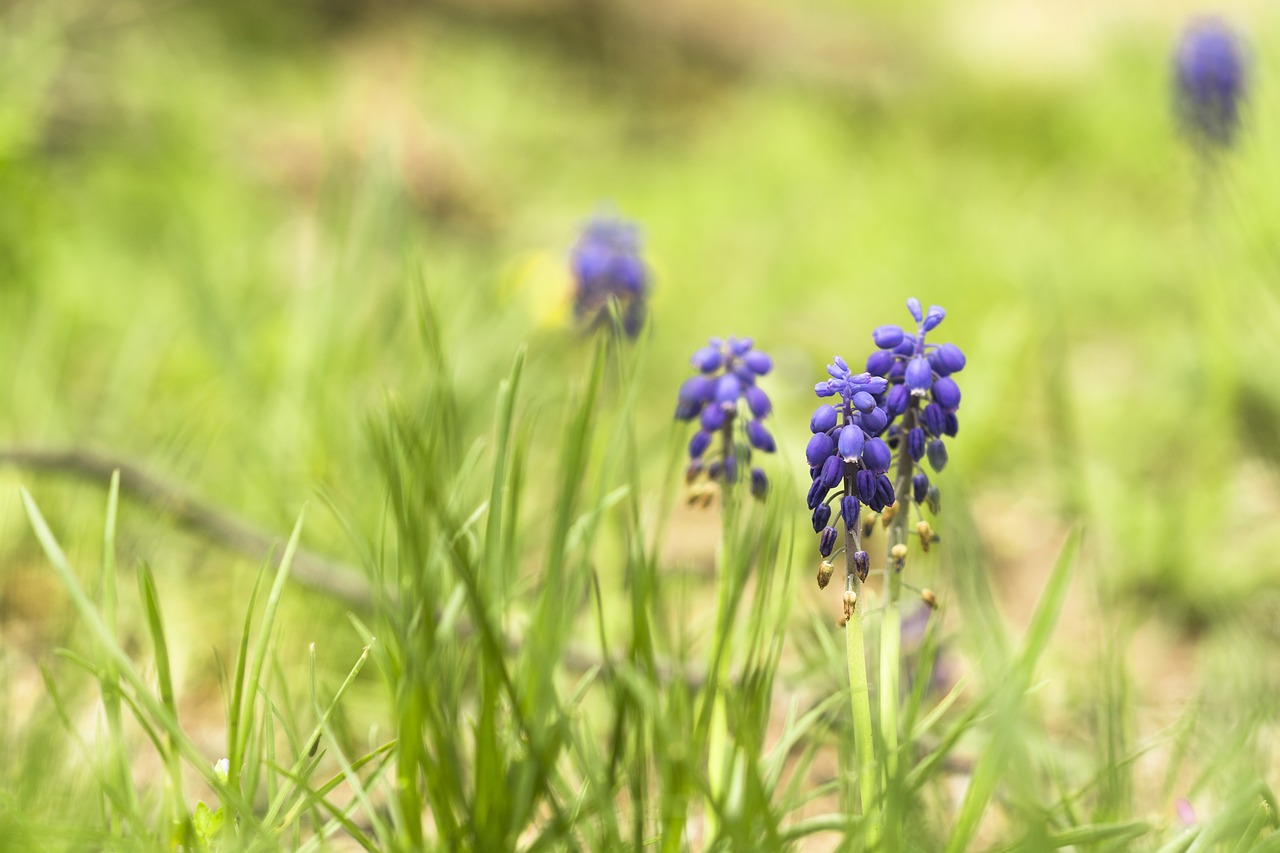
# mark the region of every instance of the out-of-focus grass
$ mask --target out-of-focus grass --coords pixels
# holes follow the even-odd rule
[[[646,367],[636,375],[635,440],[643,482],[659,484],[669,452],[672,397],[690,349],[711,334],[751,334],[778,357],[770,389],[778,410],[779,466],[797,466],[812,384],[833,351],[857,359],[876,324],[900,320],[907,294],[948,307],[946,334],[968,352],[961,434],[946,475],[945,554],[927,582],[956,595],[958,643],[975,662],[995,652],[965,626],[1000,634],[1005,616],[1021,629],[1061,531],[1078,519],[1088,530],[1076,601],[1046,663],[1057,667],[1040,737],[1109,735],[1112,754],[1179,716],[1156,697],[1204,694],[1205,711],[1172,790],[1148,783],[1138,816],[1168,816],[1168,796],[1207,790],[1242,767],[1265,772],[1274,666],[1280,384],[1268,380],[1277,352],[1280,191],[1271,54],[1276,22],[1261,13],[1251,21],[1258,82],[1243,143],[1206,182],[1174,135],[1168,112],[1167,49],[1175,24],[1112,31],[1091,63],[1065,71],[968,61],[943,25],[898,19],[892,11],[827,19],[828,9],[775,10],[794,40],[822,30],[878,49],[823,68],[657,62],[555,27],[529,30],[452,10],[370,16],[337,28],[275,22],[255,39],[193,9],[146,6],[107,15],[88,6],[6,8],[0,81],[0,357],[10,368],[0,386],[0,438],[19,444],[83,444],[140,458],[216,501],[283,531],[316,488],[371,542],[386,528],[386,490],[371,427],[394,399],[412,410],[431,401],[437,369],[424,353],[415,293],[428,293],[456,400],[458,455],[492,434],[496,386],[526,340],[525,393],[538,416],[527,446],[530,481],[555,477],[561,412],[588,346],[545,318],[568,284],[557,272],[577,225],[602,198],[640,222],[658,275]],[[163,574],[187,571],[191,596],[233,596],[252,574],[174,544],[161,519],[125,510],[123,539],[140,554],[165,553],[159,584],[190,619],[189,636],[237,640],[239,624],[172,591]],[[1124,646],[1156,616],[1157,631],[1197,639],[1195,661],[1158,644],[1166,676],[1188,688],[1130,697],[1139,719],[1118,717]],[[41,505],[72,544],[100,525],[98,495],[41,481]],[[304,534],[310,546],[358,561],[364,556],[334,516],[319,511]],[[6,566],[25,568],[34,550],[12,494],[1,516]],[[687,568],[715,548],[713,520],[667,543],[668,568]],[[526,579],[544,563],[545,530],[533,524],[517,561]],[[836,606],[805,592],[797,609],[830,629]],[[617,530],[605,530],[600,555],[626,550]],[[1119,782],[1109,819],[1129,818]],[[307,642],[308,621],[297,615],[294,644]],[[793,570],[813,574],[803,546]],[[1061,773],[1078,783],[1071,753]]]

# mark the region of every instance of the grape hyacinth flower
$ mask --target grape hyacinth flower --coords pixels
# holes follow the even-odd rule
[[[1237,34],[1219,18],[1206,18],[1193,21],[1185,30],[1174,56],[1175,104],[1181,129],[1194,146],[1205,152],[1226,148],[1233,143],[1240,124],[1240,107],[1246,93],[1246,69],[1245,60]]]
[[[634,339],[645,321],[651,273],[640,255],[640,242],[636,225],[614,217],[596,216],[589,222],[572,250],[570,263],[574,281],[573,307],[575,319],[589,326],[596,326],[607,318],[610,300],[617,302],[625,333]]]
[[[729,338],[725,340],[713,338],[692,356],[691,362],[699,372],[680,386],[675,417],[681,421],[698,421],[699,427],[687,445],[690,462],[685,477],[691,486],[705,476],[702,487],[691,492],[691,499],[709,502],[713,489],[710,483],[732,484],[749,469],[753,450],[772,454],[776,449],[775,441],[763,422],[772,410],[771,400],[757,384],[757,379],[770,372],[774,363],[767,354],[754,348],[751,338]],[[749,478],[752,494],[762,499],[768,489],[768,478],[760,467],[750,467]],[[720,445],[713,451],[717,437]]]

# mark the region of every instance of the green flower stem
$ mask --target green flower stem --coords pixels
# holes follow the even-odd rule
[[[860,548],[860,530],[845,529],[846,571],[846,603],[850,592],[856,597],[849,611],[846,626],[846,650],[850,684],[851,706],[862,812],[865,818],[865,836],[867,849],[873,848],[879,842],[880,830],[876,815],[878,774],[875,759],[863,630],[865,604],[862,592],[863,584],[854,567],[853,556]]]

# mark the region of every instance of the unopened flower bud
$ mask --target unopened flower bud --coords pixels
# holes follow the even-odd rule
[[[868,552],[864,550],[860,550],[854,553],[853,559],[854,567],[860,581],[865,581],[868,576],[870,569],[870,561]]]
[[[825,589],[829,582],[834,572],[834,564],[824,559],[820,564],[817,574],[817,581],[819,589]]]
[[[820,545],[819,550],[822,557],[826,558],[830,557],[835,545],[837,537],[837,531],[831,527],[825,527],[820,534]]]
[[[763,499],[767,494],[769,485],[767,476],[763,470],[755,466],[751,471],[751,491],[753,496],[758,499]]]
[[[893,560],[898,561],[905,561],[908,555],[908,550],[906,545],[902,543],[896,543],[890,550],[890,555]]]
[[[926,588],[921,590],[920,596],[923,603],[930,607],[932,609],[937,609],[938,603],[935,593],[930,589]]]
[[[945,445],[941,440],[934,440],[929,443],[927,450],[927,457],[932,468],[937,472],[941,472],[945,467],[948,461],[948,457]]]
[[[930,485],[926,497],[927,504],[931,512],[935,515],[939,514],[941,506],[940,499],[940,489],[935,485]]]
[[[838,419],[837,411],[830,405],[825,404],[820,406],[816,409],[811,417],[811,432],[816,433],[824,433],[835,427]]]
[[[825,504],[819,504],[812,513],[812,525],[815,533],[820,533],[827,525],[832,513],[829,505]]]

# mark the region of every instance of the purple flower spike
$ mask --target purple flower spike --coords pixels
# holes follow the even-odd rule
[[[1244,54],[1236,34],[1231,27],[1219,19],[1207,18],[1194,21],[1186,29],[1175,55],[1176,109],[1183,132],[1193,144],[1204,150],[1228,147],[1233,143],[1240,125],[1240,107],[1246,93],[1246,66]]]
[[[923,396],[930,388],[932,381],[932,370],[926,357],[918,356],[911,359],[907,366],[904,378],[906,386],[913,396]]]
[[[812,433],[823,433],[828,431],[835,427],[837,423],[838,415],[834,407],[827,405],[823,405],[817,408],[811,418],[810,428]]]
[[[588,223],[571,251],[569,265],[574,278],[573,307],[575,317],[592,327],[607,321],[609,301],[616,301],[622,309],[624,331],[633,338],[638,334],[646,315],[645,304],[649,288],[649,271],[640,256],[640,241],[635,225],[614,217],[597,216]]]
[[[831,517],[832,513],[830,506],[826,504],[819,504],[814,510],[812,516],[812,525],[815,533],[820,533],[827,524]]]
[[[946,410],[954,410],[958,408],[961,398],[961,392],[955,381],[948,376],[939,379],[932,385],[933,399]]]
[[[821,530],[819,549],[821,556],[825,558],[830,557],[835,545],[837,537],[837,531],[831,527],[827,527]]]
[[[891,452],[885,442],[878,438],[872,438],[866,442],[863,451],[863,459],[868,468],[875,473],[882,473],[888,471],[891,464]]]
[[[676,417],[684,421],[699,418],[701,430],[690,439],[688,450],[692,463],[687,470],[686,477],[691,484],[703,475],[725,487],[738,481],[739,470],[734,448],[742,446],[737,435],[745,434],[745,443],[762,452],[776,452],[776,442],[762,421],[773,409],[768,395],[756,385],[757,378],[773,366],[768,354],[753,350],[751,340],[746,338],[712,338],[707,345],[697,350],[689,361],[700,374],[686,380],[679,388]],[[760,497],[767,488],[767,477],[759,468],[750,471],[752,493]],[[722,436],[718,455],[704,463],[703,458],[715,443],[717,435]],[[748,419],[740,404],[743,400],[752,417]],[[742,463],[746,464],[751,460],[748,451]]]
[[[811,438],[806,449],[806,457],[810,466],[817,467],[821,466],[827,458],[831,456],[834,450],[834,443],[830,436],[824,433],[818,433]]]
[[[900,344],[904,337],[904,332],[901,327],[892,325],[884,325],[878,327],[873,331],[872,335],[875,345],[881,349],[892,349]]]
[[[917,323],[921,323],[923,319],[921,304],[918,299],[914,297],[909,297],[906,303],[909,311]]]
[[[841,429],[838,440],[838,455],[847,462],[853,462],[861,456],[865,442],[865,435],[862,429],[854,424],[848,424]]]
[[[764,452],[771,453],[776,451],[776,443],[773,437],[762,424],[759,420],[751,420],[747,425],[747,435],[751,446]]]

